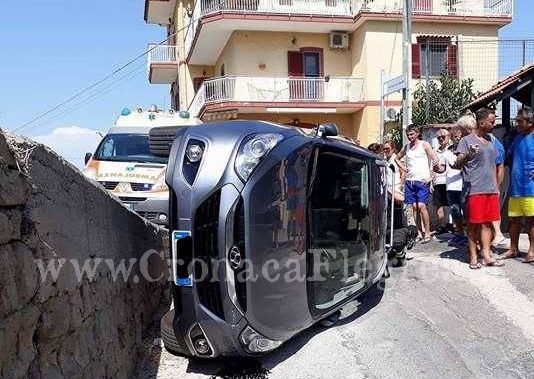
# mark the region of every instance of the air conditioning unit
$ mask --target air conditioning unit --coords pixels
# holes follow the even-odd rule
[[[337,49],[347,49],[349,44],[349,37],[347,33],[341,32],[331,32],[329,35],[330,48]]]

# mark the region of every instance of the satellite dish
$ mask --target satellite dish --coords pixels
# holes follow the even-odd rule
[[[397,111],[393,108],[388,108],[386,112],[387,117],[390,119],[395,119],[397,115]]]

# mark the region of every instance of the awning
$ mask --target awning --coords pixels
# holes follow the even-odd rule
[[[511,74],[500,81],[489,90],[483,93],[476,99],[463,108],[468,110],[475,111],[480,108],[488,105],[495,101],[499,101],[510,97],[526,105],[534,105],[534,63],[532,63],[523,67],[519,70]]]

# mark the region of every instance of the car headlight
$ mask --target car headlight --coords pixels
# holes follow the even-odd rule
[[[262,134],[257,134],[250,136],[244,140],[239,149],[235,163],[235,169],[237,173],[243,181],[247,181],[251,174],[263,158],[283,139],[283,135],[276,133],[264,133]]]
[[[168,187],[165,181],[165,175],[164,173],[158,177],[154,183],[152,187],[152,191],[162,192],[164,191],[168,191]]]

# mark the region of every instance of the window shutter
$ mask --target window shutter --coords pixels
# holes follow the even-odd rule
[[[412,44],[412,78],[417,79],[421,78],[421,51],[420,44]]]
[[[291,77],[302,77],[304,73],[303,62],[303,55],[301,52],[297,51],[288,51],[288,76]]]
[[[457,46],[452,44],[448,44],[447,55],[447,69],[451,75],[455,78],[458,78],[458,63],[457,50]]]

